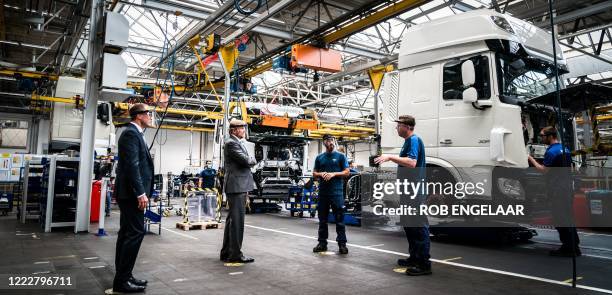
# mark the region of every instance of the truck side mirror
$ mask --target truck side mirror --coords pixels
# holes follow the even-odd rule
[[[478,96],[477,91],[474,87],[470,87],[466,89],[464,89],[462,95],[462,99],[464,103],[472,103],[477,102]]]
[[[462,80],[464,88],[465,87],[469,87],[474,85],[475,83],[475,69],[474,64],[471,60],[467,60],[462,63],[461,68]]]

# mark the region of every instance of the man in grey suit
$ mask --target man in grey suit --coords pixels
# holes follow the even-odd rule
[[[255,159],[249,155],[246,148],[242,142],[245,137],[245,131],[246,123],[241,120],[231,120],[229,131],[230,136],[225,139],[224,150],[224,166],[225,171],[224,182],[225,182],[224,189],[227,199],[229,210],[225,226],[223,244],[220,254],[220,259],[225,262],[230,262],[247,263],[254,262],[254,259],[243,255],[241,251],[244,229],[245,205],[247,192],[251,191],[254,187],[254,182],[250,168],[256,164]]]

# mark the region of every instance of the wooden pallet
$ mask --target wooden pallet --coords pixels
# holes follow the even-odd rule
[[[176,223],[176,228],[179,228],[186,231],[193,230],[211,229],[215,229],[219,228],[220,223],[211,221],[212,222],[198,222],[188,223],[180,222]]]

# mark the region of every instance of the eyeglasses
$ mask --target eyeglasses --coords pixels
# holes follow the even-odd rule
[[[137,115],[140,114],[145,114],[145,112],[148,116],[152,116],[153,114],[153,112],[151,111],[146,110],[148,111],[142,111],[137,113]]]

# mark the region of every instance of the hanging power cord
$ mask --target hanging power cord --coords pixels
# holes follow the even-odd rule
[[[161,99],[163,93],[169,76],[170,76],[171,88],[170,95],[161,117],[161,119],[158,125],[150,146],[149,147],[149,152],[155,143],[156,138],[163,123],[167,114],[170,103],[171,102],[175,92],[174,89],[174,78],[172,74],[174,71],[175,53],[173,52],[172,57],[168,61],[166,75],[162,84],[159,99]],[[163,60],[164,53],[169,51],[170,41],[167,36],[168,24],[168,18],[166,18],[165,30],[164,35],[164,44],[161,56],[160,57],[160,62],[158,63],[157,72],[156,85],[158,84]],[[158,104],[159,102],[155,103]]]
[[[255,7],[251,9],[249,9],[245,8],[252,3],[253,3],[254,0],[249,0],[245,7],[241,7],[243,6],[240,4],[241,0],[235,0],[234,3],[235,9],[242,14],[247,15],[247,16],[250,15],[256,11],[260,8],[262,4],[262,0],[258,0],[256,1],[256,5]]]
[[[241,0],[235,0],[234,4],[236,11],[224,17],[222,21],[218,23],[214,29],[211,29],[211,31],[215,31],[224,25],[228,27],[218,34],[224,35],[227,31],[231,29],[231,26],[227,26],[226,23],[233,18],[239,13],[243,14],[242,18],[236,21],[238,22],[242,22],[248,17],[259,9],[262,5],[262,0],[257,0],[257,6],[252,9],[247,10],[243,8],[241,4],[240,5]],[[256,0],[249,0],[244,7],[248,6]],[[266,6],[268,6],[267,0],[266,1]]]
[[[557,52],[556,47],[557,41],[555,35],[555,30],[553,10],[553,5],[552,0],[548,0],[550,17],[549,17],[551,29],[551,33],[553,52],[553,61],[555,80],[557,109],[556,112],[557,118],[557,122],[559,122],[560,127],[562,158],[562,166],[565,167],[571,165],[571,163],[566,163],[566,155],[564,142],[565,140],[565,122],[563,119],[561,108],[560,84],[557,61]],[[572,246],[572,287],[576,288],[577,273],[576,260],[576,255],[575,238],[573,234],[570,234],[570,239]]]

